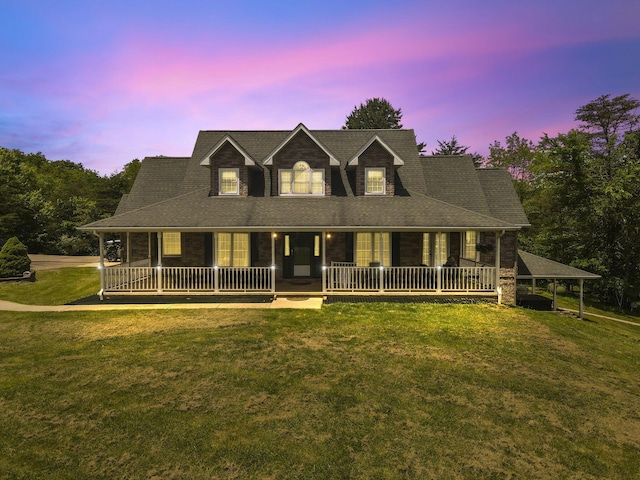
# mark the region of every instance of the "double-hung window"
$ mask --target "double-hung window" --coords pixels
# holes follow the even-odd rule
[[[477,250],[476,246],[478,242],[478,231],[467,231],[463,233],[462,252],[462,257],[469,260],[478,261],[479,259],[479,253]]]
[[[219,195],[239,195],[239,168],[219,168]]]
[[[162,235],[162,251],[163,255],[168,256],[181,256],[181,232],[164,232]]]
[[[428,266],[439,266],[443,265],[447,262],[448,252],[448,233],[438,232],[436,233],[423,233],[423,241],[422,264]]]
[[[391,266],[390,232],[358,232],[355,239],[356,245],[356,262],[357,266],[369,266],[373,262],[379,263],[384,266]]]
[[[385,168],[365,168],[365,195],[385,195]]]
[[[218,266],[249,267],[249,233],[218,233],[217,238],[217,262]]]
[[[324,169],[311,169],[307,163],[303,161],[299,161],[294,165],[292,169],[283,169],[279,170],[279,189],[280,195],[324,195]]]

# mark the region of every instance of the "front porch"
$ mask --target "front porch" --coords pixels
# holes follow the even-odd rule
[[[510,265],[509,255],[501,255],[501,242],[508,237],[510,242],[516,238],[502,232],[482,232],[465,241],[465,232],[329,232],[320,230],[308,232],[184,232],[180,233],[156,232],[128,233],[122,237],[124,264],[100,268],[101,294],[126,295],[211,295],[216,296],[249,295],[380,296],[475,296],[494,297],[500,302],[511,282],[515,285],[514,269],[504,267]],[[488,253],[475,251],[476,241],[489,242],[494,248]],[[101,245],[105,238],[100,234]]]
[[[496,267],[477,267],[360,267],[353,265],[325,266],[320,279],[278,279],[275,267],[183,267],[145,266],[125,264],[101,268],[102,293],[126,295],[146,293],[174,295],[190,294],[194,295],[281,294],[293,294],[302,292],[312,294],[368,295],[372,294],[401,295],[484,294],[497,294],[496,283]]]

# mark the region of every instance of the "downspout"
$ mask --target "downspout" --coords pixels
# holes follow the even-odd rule
[[[500,285],[500,276],[501,254],[501,238],[505,233],[505,229],[500,232],[496,232],[496,243],[495,247],[496,251],[495,265],[496,269],[495,276],[495,285],[497,297],[498,304],[502,304],[502,288]]]

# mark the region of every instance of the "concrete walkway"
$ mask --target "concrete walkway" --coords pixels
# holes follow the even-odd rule
[[[5,301],[0,300],[0,311],[29,312],[62,312],[85,311],[118,310],[169,310],[192,309],[320,309],[323,302],[322,298],[316,297],[301,299],[291,299],[284,297],[279,297],[271,303],[182,303],[160,304],[109,304],[87,305],[57,305],[53,306],[33,305],[28,305]]]
[[[640,323],[621,319],[594,313],[587,312],[583,312],[583,316],[588,316],[605,319],[617,322],[622,323],[633,325],[640,327]],[[571,309],[563,308],[559,308],[558,311],[570,312],[574,314],[579,315],[579,311]]]

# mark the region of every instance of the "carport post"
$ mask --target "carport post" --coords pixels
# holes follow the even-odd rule
[[[579,281],[580,291],[579,312],[579,318],[583,320],[584,306],[584,279],[580,277]]]

